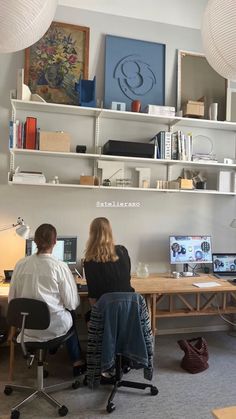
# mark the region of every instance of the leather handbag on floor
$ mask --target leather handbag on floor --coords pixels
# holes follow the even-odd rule
[[[179,340],[178,343],[180,347],[185,353],[185,354],[181,362],[181,367],[187,371],[193,374],[201,372],[205,370],[209,367],[208,362],[207,362],[209,358],[207,342],[203,337],[199,337],[193,339]]]

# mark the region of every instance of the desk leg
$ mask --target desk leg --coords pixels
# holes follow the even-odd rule
[[[156,294],[153,294],[152,297],[152,323],[151,321],[152,326],[152,330],[154,338],[155,338],[156,330]]]
[[[8,340],[10,348],[9,365],[8,380],[11,381],[13,380],[14,361],[15,351],[15,345],[13,341],[13,336],[14,336],[16,331],[15,327],[11,327],[10,334],[9,332]]]

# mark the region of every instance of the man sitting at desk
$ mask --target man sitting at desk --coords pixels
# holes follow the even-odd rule
[[[15,298],[30,298],[40,300],[47,303],[50,311],[50,325],[45,331],[35,330],[25,330],[25,341],[47,341],[65,335],[73,325],[71,313],[67,310],[75,310],[79,303],[79,299],[75,282],[71,272],[65,262],[57,260],[51,255],[57,239],[57,233],[55,227],[50,224],[42,224],[36,229],[34,240],[37,246],[37,253],[22,259],[17,263],[12,277],[9,294],[9,301]],[[74,376],[82,374],[85,370],[85,363],[81,358],[81,351],[77,336],[75,334],[67,340],[67,346],[70,357],[73,364],[73,372]]]

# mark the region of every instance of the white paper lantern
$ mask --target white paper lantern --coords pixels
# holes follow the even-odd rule
[[[45,33],[49,27],[54,17],[57,5],[57,0],[1,0],[0,5],[0,53],[8,53],[18,51],[26,48],[38,41]]]
[[[215,70],[217,72],[225,78],[232,80],[236,80],[236,0],[210,0],[208,3],[204,13],[202,27],[202,39],[206,57],[209,63]]]

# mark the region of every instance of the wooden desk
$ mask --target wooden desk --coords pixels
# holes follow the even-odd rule
[[[132,285],[138,293],[146,296],[150,306],[152,329],[154,334],[158,334],[157,320],[161,318],[176,317],[207,315],[216,315],[220,313],[236,313],[236,285],[230,283],[226,281],[220,280],[210,275],[206,275],[197,277],[191,277],[171,278],[166,274],[155,275],[142,279],[132,278]],[[221,285],[217,287],[201,288],[191,285],[195,282],[216,282]],[[181,309],[179,307],[181,302]]]
[[[214,417],[214,418],[219,419],[235,419],[236,417],[236,406],[231,406],[233,407],[228,407],[224,408],[216,409],[213,410],[212,413]]]
[[[236,286],[228,282],[216,278],[210,275],[206,275],[197,277],[191,277],[171,278],[166,274],[152,274],[147,278],[141,278],[132,277],[131,283],[135,291],[145,296],[147,303],[152,325],[153,334],[158,334],[157,323],[158,319],[164,318],[192,316],[215,315],[222,313],[236,313]],[[206,288],[198,288],[192,285],[195,282],[217,282],[221,286]],[[6,299],[8,295],[8,285],[0,285],[0,298]],[[87,292],[79,292],[81,298],[87,298]],[[78,279],[77,283],[86,284],[85,280]],[[181,302],[181,309],[179,307]]]

